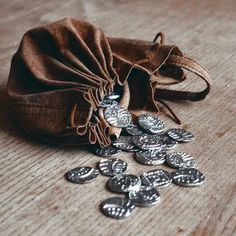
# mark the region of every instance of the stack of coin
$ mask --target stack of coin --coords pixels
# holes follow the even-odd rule
[[[98,169],[90,167],[79,167],[69,171],[65,174],[66,179],[74,183],[82,184],[94,181],[99,174],[99,170],[102,175],[110,177],[107,182],[107,188],[113,192],[125,194],[125,197],[114,197],[104,200],[101,204],[101,210],[107,216],[112,218],[121,219],[130,216],[135,206],[144,207],[155,205],[160,201],[160,196],[158,189],[169,186],[173,183],[180,186],[189,187],[193,187],[201,185],[205,181],[205,176],[198,170],[194,168],[195,162],[194,158],[189,154],[182,152],[177,152],[171,151],[180,143],[189,142],[194,139],[194,135],[190,132],[183,129],[177,128],[166,129],[165,123],[158,117],[152,114],[143,114],[138,117],[138,124],[134,124],[131,115],[127,109],[119,107],[118,102],[119,94],[113,93],[106,96],[100,105],[104,110],[104,117],[111,126],[123,128],[125,135],[114,141],[110,147],[95,147],[94,154],[98,156],[103,157],[98,164]],[[123,151],[134,153],[135,160],[141,164],[151,166],[166,164],[170,167],[176,169],[172,173],[160,168],[148,171],[139,176],[131,174],[125,174],[128,166],[126,162],[117,158]]]

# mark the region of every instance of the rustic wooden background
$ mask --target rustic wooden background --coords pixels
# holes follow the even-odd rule
[[[203,1],[159,0],[161,1],[131,0],[108,1],[102,0],[53,0],[49,1],[15,0],[0,0],[0,120],[0,184],[1,188],[0,225],[0,232],[1,236],[10,235],[87,235],[190,235],[235,235],[236,219],[235,182],[236,178],[235,147],[235,116],[236,32],[236,4],[234,0],[217,1],[213,0]],[[152,40],[157,31],[165,31],[168,44],[176,44],[186,53],[202,63],[210,70],[214,82],[211,94],[204,101],[197,103],[170,103],[172,107],[184,121],[183,127],[190,129],[196,136],[195,142],[180,146],[179,150],[191,153],[197,160],[197,168],[204,172],[207,179],[204,185],[198,188],[183,188],[174,186],[161,190],[161,203],[153,207],[143,209],[137,208],[132,217],[119,221],[106,218],[99,210],[99,204],[103,199],[116,195],[107,191],[104,186],[107,178],[101,176],[93,183],[81,186],[68,183],[63,178],[64,173],[74,167],[84,165],[95,166],[100,159],[82,148],[63,148],[50,146],[36,141],[26,136],[11,117],[9,111],[9,105],[5,89],[8,76],[11,57],[16,50],[23,34],[28,29],[69,16],[87,20],[102,28],[108,35]],[[131,154],[125,154],[121,157],[129,163],[129,173],[141,174],[145,170],[153,169],[139,165],[135,162]],[[182,86],[196,88],[198,86],[193,77],[190,81]],[[163,120],[171,127],[176,126],[172,121],[162,115]]]

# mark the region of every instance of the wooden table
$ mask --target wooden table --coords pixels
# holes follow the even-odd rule
[[[0,20],[0,93],[0,151],[1,184],[0,231],[1,236],[12,235],[87,235],[156,235],[235,235],[236,219],[235,183],[236,176],[235,161],[235,93],[236,35],[236,4],[234,0],[218,1],[196,1],[165,0],[155,1],[136,0],[124,1],[87,0],[82,1],[72,0],[31,1],[27,0],[1,0],[0,7],[1,11]],[[152,40],[157,32],[162,31],[166,33],[167,44],[177,44],[184,52],[198,60],[208,68],[213,78],[214,82],[211,93],[206,100],[196,103],[169,103],[185,123],[181,126],[193,131],[196,136],[196,140],[190,144],[182,145],[178,148],[193,155],[197,161],[197,167],[205,174],[207,179],[203,186],[196,188],[183,188],[175,186],[160,190],[161,198],[161,203],[150,208],[137,208],[132,216],[124,220],[119,221],[110,219],[101,214],[99,207],[100,202],[108,197],[117,195],[106,190],[105,185],[107,178],[102,176],[92,183],[87,185],[76,185],[68,183],[63,177],[64,173],[74,167],[84,165],[95,166],[100,159],[89,152],[84,148],[62,148],[40,143],[26,136],[11,117],[9,111],[9,105],[5,89],[8,76],[11,57],[16,50],[23,34],[28,29],[69,16],[87,20],[103,29],[107,35]],[[122,157],[129,165],[129,173],[139,174],[152,168],[143,166],[135,162],[131,154],[125,153]],[[183,88],[197,88],[198,84],[192,76],[189,82],[179,85]],[[167,123],[168,127],[176,126],[168,117],[161,115],[162,119]],[[162,167],[167,170],[172,169]]]

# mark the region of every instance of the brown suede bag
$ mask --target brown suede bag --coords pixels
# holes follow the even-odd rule
[[[160,103],[169,109],[177,123],[181,123],[179,120],[163,100],[182,100],[197,101],[203,99],[209,93],[211,80],[208,72],[195,61],[187,57],[174,45],[164,45],[164,37],[163,33],[158,33],[153,42],[120,38],[108,38],[101,30],[86,22],[67,18],[56,22],[30,30],[24,35],[19,48],[13,57],[12,61],[7,89],[11,102],[14,114],[24,130],[36,137],[52,143],[67,145],[96,144],[102,146],[109,146],[112,139],[119,137],[121,129],[110,126],[103,117],[103,108],[99,108],[99,104],[106,94],[116,91],[122,95],[119,101],[120,106],[129,109],[134,118],[143,111],[153,111],[158,112]],[[186,78],[183,68],[193,72],[206,82],[206,88],[200,92],[176,91],[164,88],[172,84],[183,82]],[[160,38],[160,43],[156,42]]]

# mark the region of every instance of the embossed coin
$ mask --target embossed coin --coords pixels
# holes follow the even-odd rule
[[[147,165],[155,165],[162,164],[166,161],[165,160],[167,154],[164,152],[158,150],[152,149],[148,150],[141,150],[135,153],[136,160],[141,163]]]
[[[119,128],[125,127],[129,125],[132,119],[132,117],[130,113],[127,109],[121,108],[117,106],[111,106],[113,107],[108,107],[105,109],[104,116],[108,123],[111,125],[115,127],[121,127]]]
[[[118,149],[125,151],[133,151],[133,150],[135,147],[133,143],[132,142],[132,137],[128,136],[120,136],[118,139],[113,142],[113,146],[117,148]]]
[[[156,116],[152,114],[143,114],[139,116],[138,120],[139,124],[142,128],[148,132],[152,133],[153,134],[161,133],[165,128],[165,125],[163,121]]]
[[[119,103],[115,100],[107,99],[103,99],[99,105],[99,107],[103,107],[104,108],[112,106],[117,106],[118,104]]]
[[[121,219],[129,216],[134,209],[135,207],[135,205],[133,201],[129,199],[125,198],[116,197],[112,197],[107,199],[101,203],[101,207],[102,211],[106,216],[117,219]]]
[[[120,174],[126,171],[127,169],[127,163],[119,159],[115,158],[110,158],[112,159],[102,159],[99,163],[99,169],[102,174],[108,176],[114,176],[118,174]]]
[[[160,140],[156,139],[155,136],[151,135],[143,135],[139,136],[133,136],[132,140],[135,145],[136,146],[142,149],[161,149],[161,145]]]
[[[104,99],[108,99],[109,101],[109,99],[114,100],[118,99],[120,96],[120,95],[114,92],[113,92],[109,94],[107,94],[104,98]]]
[[[194,135],[190,132],[185,130],[186,129],[174,128],[173,129],[169,129],[167,132],[168,136],[177,141],[182,142],[189,142],[193,140],[194,139]]]
[[[154,170],[143,173],[143,175],[141,177],[143,185],[157,187],[162,188],[160,187],[165,187],[171,184],[172,180],[171,174],[166,171],[161,169],[156,169],[158,170]]]
[[[102,157],[106,157],[115,156],[121,153],[121,150],[119,150],[113,147],[109,146],[107,147],[97,147],[95,150],[95,154]]]
[[[128,195],[129,199],[133,200],[135,204],[135,205],[145,207],[150,206],[156,204],[160,201],[160,195],[158,191],[154,188],[150,188],[148,189],[144,187],[141,187],[140,190],[134,192],[134,191],[129,192]]]
[[[120,143],[116,142],[112,144],[114,145],[112,146],[114,146],[118,149],[125,151],[132,151],[134,147],[135,146],[131,143]]]
[[[81,184],[88,183],[92,181],[99,175],[99,171],[91,167],[85,166],[83,167],[78,167],[69,171],[65,174],[65,178],[69,181],[75,183]]]
[[[195,161],[191,155],[181,152],[174,152],[169,154],[168,154],[166,158],[166,163],[167,161],[168,165],[174,168],[192,168],[194,166],[195,162]]]
[[[160,141],[162,148],[163,152],[165,149],[165,151],[173,149],[176,147],[177,147],[178,143],[178,142],[166,136],[163,136]]]
[[[193,168],[187,168],[185,169],[181,169],[177,170],[172,173],[173,182],[178,185],[186,187],[193,187],[201,185],[204,181],[205,180],[205,176],[198,170]]]
[[[133,136],[140,135],[144,134],[144,132],[137,126],[133,124],[131,124],[126,127],[125,128],[126,132],[131,135]]]
[[[123,192],[136,191],[140,188],[141,184],[141,180],[140,177],[133,175],[123,175],[119,174],[121,175],[117,175],[112,178],[108,180],[107,184],[108,184],[109,189],[115,192]]]

